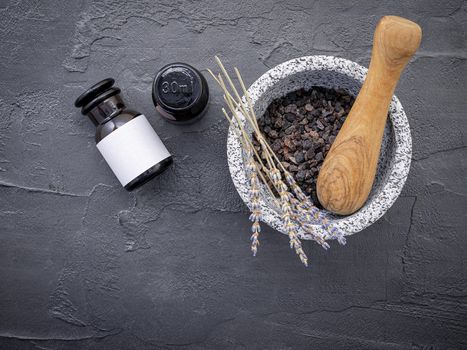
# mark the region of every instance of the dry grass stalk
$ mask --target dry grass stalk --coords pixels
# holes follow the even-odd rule
[[[345,244],[344,234],[330,223],[325,216],[310,200],[303,192],[295,181],[292,175],[287,171],[263,136],[259,128],[251,99],[238,69],[234,68],[235,73],[240,85],[244,98],[241,97],[236,87],[219,58],[216,55],[215,59],[222,73],[216,76],[211,70],[207,70],[224,91],[224,98],[233,118],[230,118],[226,110],[222,109],[224,115],[241,142],[247,156],[246,172],[250,183],[250,193],[251,213],[250,218],[252,222],[251,249],[255,256],[259,245],[260,221],[262,217],[260,199],[260,187],[262,182],[265,186],[280,209],[285,228],[289,238],[290,247],[294,250],[304,265],[308,266],[308,258],[304,252],[297,232],[300,227],[325,249],[330,248],[325,239],[337,239],[340,244]],[[246,131],[240,115],[244,117],[246,122],[253,130],[254,136],[261,146],[261,157],[253,145],[251,137]],[[266,179],[270,180],[273,188],[270,187]],[[316,225],[320,226],[322,230],[316,230]],[[278,194],[279,198],[274,195],[274,190]]]

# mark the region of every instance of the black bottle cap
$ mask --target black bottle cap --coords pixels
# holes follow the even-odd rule
[[[82,114],[88,114],[91,110],[102,102],[109,98],[118,94],[121,92],[121,89],[117,87],[113,87],[109,89],[104,91],[97,95],[92,96],[95,97],[87,103],[82,107]]]
[[[82,107],[89,103],[89,102],[102,92],[112,87],[115,82],[116,81],[112,78],[108,78],[99,82],[92,86],[83,93],[76,99],[75,103],[75,107]]]
[[[97,83],[89,88],[76,99],[75,104],[76,107],[81,108],[81,113],[88,116],[90,119],[96,126],[105,122],[111,118],[114,112],[124,108],[124,103],[119,95],[121,91],[120,88],[112,85],[116,82],[111,78],[107,78]]]
[[[191,122],[201,117],[207,108],[209,97],[209,89],[205,78],[196,68],[184,63],[173,63],[165,66],[158,72],[153,82],[152,93],[153,101],[157,110],[163,117],[172,122],[177,123],[186,123]]]

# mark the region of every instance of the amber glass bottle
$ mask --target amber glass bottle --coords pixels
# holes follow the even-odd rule
[[[108,78],[97,83],[76,99],[75,106],[80,107],[83,115],[87,115],[96,127],[96,144],[98,149],[124,188],[130,191],[136,188],[162,172],[172,163],[172,157],[144,115],[138,112],[127,109],[120,95],[120,89],[113,86],[115,79]]]

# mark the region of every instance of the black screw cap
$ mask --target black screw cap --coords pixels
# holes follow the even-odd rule
[[[82,107],[86,105],[87,104],[98,95],[112,87],[115,82],[116,81],[112,78],[108,78],[99,82],[92,86],[79,96],[75,101],[75,107]]]
[[[165,66],[159,71],[153,81],[152,96],[157,111],[167,120],[176,123],[188,123],[198,119],[202,116],[207,108],[209,97],[209,89],[205,78],[196,68],[184,63],[173,63]]]

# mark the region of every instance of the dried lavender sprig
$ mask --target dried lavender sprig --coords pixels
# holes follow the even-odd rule
[[[291,247],[295,248],[295,250],[304,264],[307,264],[307,258],[302,249],[300,240],[298,238],[296,223],[292,220],[291,199],[293,196],[287,191],[287,187],[281,179],[280,172],[275,166],[271,153],[275,156],[275,154],[269,150],[263,136],[260,131],[254,113],[250,99],[239,73],[237,69],[235,70],[243,89],[249,106],[245,106],[228,74],[217,56],[216,59],[239,102],[237,103],[227,90],[220,74],[218,79],[210,72],[223,89],[226,95],[225,99],[234,116],[236,116],[236,112],[233,106],[235,104],[238,110],[242,111],[246,119],[254,129],[257,139],[260,143],[268,165],[266,174],[275,177],[272,182],[280,194],[282,205],[283,218],[289,235]],[[247,141],[251,142],[250,138],[243,135]],[[242,123],[237,119],[238,123],[241,127]],[[260,162],[262,157],[257,156]],[[260,169],[259,174],[262,174]],[[281,166],[283,165],[279,162]]]
[[[260,205],[259,202],[259,181],[257,177],[258,172],[261,175],[255,161],[254,161],[252,149],[249,145],[245,144],[243,138],[237,134],[246,149],[250,159],[246,167],[250,182],[250,192],[251,214],[249,218],[253,223],[251,228],[252,234],[250,238],[251,242],[251,251],[253,252],[253,256],[256,256],[259,244],[259,234],[261,230],[260,223],[259,223],[262,218]],[[232,126],[233,126],[232,120],[228,116],[225,110],[223,109],[224,114],[229,121]],[[267,183],[265,179],[263,177],[263,182]],[[236,133],[238,131],[234,129]]]
[[[251,207],[251,214],[249,218],[253,223],[252,225],[251,246],[251,250],[254,256],[256,256],[259,244],[259,235],[261,230],[259,222],[261,218],[261,212],[259,196],[259,182],[257,172],[257,167],[253,157],[253,153],[249,147],[247,151],[249,158],[249,160],[246,167],[250,182],[250,191],[249,191]]]
[[[244,85],[239,71],[235,69],[236,73],[241,85],[248,104],[248,110],[243,104],[241,100],[239,99],[241,106],[237,103],[236,104],[237,108],[241,109],[245,114],[244,116],[253,128],[256,136],[266,157],[266,160],[269,166],[269,173],[272,181],[278,192],[281,199],[281,204],[282,214],[286,230],[289,236],[290,246],[295,249],[296,253],[304,265],[308,267],[308,258],[304,252],[300,241],[298,237],[297,229],[297,225],[292,219],[293,214],[291,208],[290,203],[292,196],[287,190],[287,186],[282,182],[280,171],[275,167],[274,162],[267,147],[264,138],[259,129],[249,95]],[[222,65],[221,69],[222,69],[233,89],[235,88],[226,71]],[[219,76],[219,80],[222,86],[225,88],[221,76]],[[227,102],[236,102],[231,98],[226,97]],[[234,92],[237,97],[240,97],[236,89]],[[252,113],[251,116],[248,112]]]
[[[287,182],[295,195],[300,201],[302,212],[310,211],[312,214],[307,216],[308,222],[303,224],[305,231],[310,231],[311,225],[312,224],[320,225],[323,229],[325,231],[329,233],[330,238],[337,239],[340,244],[344,245],[346,242],[344,233],[328,221],[326,217],[310,200],[303,192],[291,175],[285,168],[269,144],[264,138],[259,129],[249,95],[243,83],[239,71],[235,68],[236,73],[244,91],[244,93],[248,102],[249,110],[252,114],[248,119],[255,129],[255,133],[263,151],[263,152],[276,161],[284,174]]]
[[[303,210],[303,208],[298,200],[294,197],[291,198],[292,207],[296,220],[304,231],[308,234],[312,236],[312,238],[326,250],[330,247],[326,241],[324,236],[317,231],[313,224],[310,224],[311,220],[309,212],[307,210]]]
[[[241,133],[237,129],[223,107],[222,110],[237,136],[246,150],[249,160],[246,166],[250,182],[250,195],[251,211],[250,220],[253,221],[252,227],[251,244],[251,249],[254,256],[256,256],[259,244],[259,234],[261,230],[259,222],[262,218],[261,210],[259,202],[259,181],[257,175],[258,173],[274,198],[273,194],[261,172],[253,158],[253,151],[261,163],[261,159],[257,153],[241,124],[236,114],[236,112],[232,107],[231,101],[226,98],[227,103],[231,109]],[[221,85],[224,87],[222,79],[220,79]]]
[[[237,126],[236,126],[228,115],[224,108],[221,108],[225,116],[229,122],[237,136],[240,140],[244,148],[247,152],[247,154],[252,154],[251,151],[253,151],[256,157],[260,163],[262,168],[264,165],[252,142],[248,136],[242,125],[241,121],[237,115],[237,113],[232,104],[232,98],[229,93],[229,95],[224,95],[224,99],[231,110],[232,114],[236,120]],[[263,182],[269,191],[273,200],[277,202],[274,194],[268,183],[261,172],[261,168],[258,168],[254,162],[257,172],[260,176]],[[216,77],[216,81],[218,81],[222,88],[225,89],[225,85],[221,78],[219,81]],[[240,133],[237,132],[237,129],[240,129]],[[250,160],[254,157],[249,157]],[[211,71],[209,72],[213,75]]]
[[[246,111],[246,117],[255,130],[255,134],[260,144],[263,151],[269,158],[269,159],[276,171],[280,171],[275,168],[273,157],[282,169],[285,175],[292,179],[292,183],[296,185],[295,181],[290,174],[285,168],[271,148],[263,136],[259,128],[251,99],[243,81],[241,74],[235,66],[234,68],[235,72],[242,88],[246,100],[248,104],[248,111]],[[312,225],[308,224],[311,217],[307,214],[305,210],[301,210],[300,207],[295,207],[299,210],[295,212],[297,220],[305,231],[313,236],[316,242],[318,242],[323,248],[328,249],[329,245],[322,236],[317,233]],[[289,199],[293,204],[296,199],[290,194]],[[293,205],[292,208],[292,215],[293,213]],[[250,116],[248,112],[252,114]]]
[[[257,152],[251,140],[244,129],[235,109],[234,103],[238,110],[243,110],[245,114],[243,115],[248,115],[243,105],[239,105],[228,92],[225,84],[221,76],[217,78],[215,76],[209,69],[209,72],[214,78],[222,88],[226,94],[224,95],[224,99],[229,107],[237,123],[238,127],[241,131],[243,137],[240,139],[246,150],[247,148],[247,154],[251,154],[251,150],[252,150],[260,163],[261,163],[261,168],[258,168],[257,169],[260,176],[270,193],[272,198],[277,202],[275,199],[275,196],[261,172],[262,168],[269,170],[263,163],[261,158]],[[224,114],[229,121],[231,125],[235,128],[234,124],[228,116],[224,108],[223,109]],[[275,167],[272,158],[268,158],[267,161],[269,166]],[[251,155],[248,159],[252,159]]]
[[[301,243],[298,237],[297,231],[297,227],[292,218],[293,213],[290,204],[290,200],[292,196],[287,190],[287,186],[282,182],[281,177],[280,170],[274,169],[271,172],[271,177],[276,187],[279,191],[279,195],[281,200],[281,204],[282,216],[287,233],[289,237],[290,247],[293,248],[300,259],[305,266],[308,266],[308,259],[306,255],[303,250]]]
[[[245,118],[253,128],[255,135],[257,139],[260,143],[270,169],[275,169],[274,161],[273,161],[270,153],[267,148],[267,143],[264,138],[259,128],[253,106],[248,92],[245,86],[239,70],[234,66],[234,70],[240,83],[242,89],[247,103],[245,104],[241,98],[231,79],[222,63],[217,56],[215,58],[223,73],[226,77],[234,93],[238,100],[238,103],[227,91],[227,100],[234,104],[237,108],[243,112]],[[219,75],[218,82],[224,89],[226,92],[226,87],[224,83],[221,75]]]
[[[326,216],[317,208],[303,192],[294,179],[291,174],[287,172],[285,176],[287,182],[292,189],[293,193],[296,195],[300,202],[298,204],[301,210],[309,214],[307,217],[309,223],[320,225],[325,231],[329,233],[330,238],[335,239],[342,245],[346,244],[345,234],[340,230],[336,227],[330,223]]]
[[[309,211],[313,216],[314,218],[329,235],[329,239],[336,239],[340,245],[345,245],[346,243],[345,233],[341,230],[329,222],[326,216],[315,206],[309,200],[301,202],[301,204],[305,210]]]
[[[243,138],[242,143],[248,144],[247,153],[249,160],[246,166],[250,179],[250,198],[252,214],[251,214],[249,219],[253,221],[251,238],[252,242],[251,249],[256,256],[257,249],[259,242],[258,238],[260,230],[259,220],[261,215],[259,204],[259,187],[258,180],[256,173],[257,168],[251,150],[254,151],[259,161],[261,162],[261,158],[256,152],[250,139],[246,135],[241,122],[238,118],[234,105],[235,104],[237,108],[245,113],[245,117],[249,115],[243,105],[237,103],[228,91],[221,75],[216,78],[214,74],[209,70],[209,72],[222,88],[225,93],[224,98],[236,121],[243,134]],[[241,102],[241,99],[225,69],[219,59],[216,57],[217,61],[239,101]],[[271,159],[267,159],[269,166],[272,166]],[[223,111],[228,120],[231,121],[224,109]],[[301,259],[306,265],[306,260]],[[263,179],[263,180],[267,186],[267,182]],[[257,173],[261,174],[260,169]]]
[[[325,232],[328,232],[330,239],[337,239],[342,246],[346,244],[345,234],[335,226],[331,224],[324,214],[311,202],[308,196],[306,196],[296,182],[292,175],[287,171],[269,145],[264,139],[263,142],[265,146],[282,169],[287,183],[291,187],[293,194],[300,200],[297,204],[299,210],[305,215],[306,212],[306,221],[301,222],[303,229],[312,235],[313,228],[312,225],[320,225]],[[326,243],[321,245],[326,249],[330,246]],[[317,242],[319,243],[323,241],[318,238]]]

